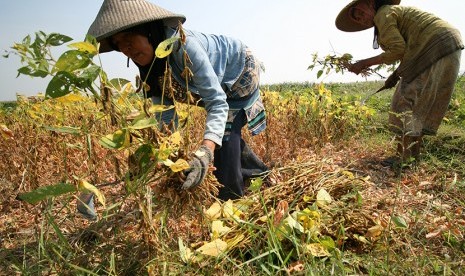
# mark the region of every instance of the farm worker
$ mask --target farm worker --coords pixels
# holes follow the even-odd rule
[[[183,29],[186,36],[185,45],[180,45],[179,39],[175,44],[171,54],[164,58],[155,58],[154,52],[160,42],[173,37],[181,37],[177,29],[178,23],[184,23],[186,19],[183,15],[174,13],[145,0],[105,0],[88,32],[100,42],[100,54],[114,50],[121,52],[135,63],[139,70],[141,77],[149,86],[146,96],[152,99],[154,104],[173,105],[174,101],[183,103],[198,104],[206,109],[207,114],[203,139],[195,154],[182,187],[188,189],[201,185],[209,166],[213,162],[215,168],[214,175],[224,187],[220,189],[218,197],[223,200],[239,198],[244,195],[244,181],[248,178],[263,174],[268,170],[267,166],[255,155],[242,138],[242,127],[247,125],[252,135],[258,134],[266,128],[265,111],[259,91],[259,77],[261,64],[244,43],[237,39],[221,35],[209,34]],[[163,123],[177,125],[177,116],[174,109],[162,112],[159,117]],[[172,94],[162,87],[164,83],[171,83],[174,90]],[[171,71],[170,79],[163,81],[166,65]],[[193,75],[187,77],[183,72],[187,65]],[[187,52],[190,61],[185,60],[183,49]],[[192,97],[188,99],[186,80]]]
[[[353,32],[360,31],[374,27],[373,47],[377,49],[379,45],[384,52],[378,55],[358,61],[349,66],[348,70],[356,74],[371,66],[382,64],[390,64],[400,61],[399,65],[395,71],[386,81],[386,85],[393,88],[400,79],[391,102],[391,112],[389,116],[389,127],[396,135],[398,144],[396,156],[388,158],[381,163],[385,165],[395,166],[404,162],[419,158],[423,135],[435,135],[446,112],[451,98],[458,75],[460,64],[461,51],[464,47],[459,31],[447,22],[430,13],[426,12],[414,7],[400,6],[400,0],[354,0],[344,7],[337,16],[335,23],[338,29],[347,32]]]

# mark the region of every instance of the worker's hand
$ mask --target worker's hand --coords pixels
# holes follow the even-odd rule
[[[359,74],[364,70],[367,68],[369,68],[364,64],[366,63],[362,61],[358,61],[355,63],[351,64],[347,66],[347,68],[349,71],[354,73],[358,75]]]
[[[182,189],[188,189],[193,188],[201,184],[205,177],[209,167],[213,160],[213,153],[211,149],[206,145],[202,145],[194,154],[193,159],[189,162],[190,168],[184,171],[185,174],[187,174],[186,178],[182,186]]]

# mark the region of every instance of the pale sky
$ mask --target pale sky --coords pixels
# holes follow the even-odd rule
[[[233,1],[209,0],[178,1],[174,0],[148,0],[174,12],[184,14],[187,18],[184,28],[209,33],[229,35],[240,39],[251,48],[257,57],[264,63],[266,70],[261,79],[262,84],[289,82],[340,82],[365,81],[364,78],[351,73],[332,75],[325,78],[316,79],[316,71],[308,71],[307,67],[311,64],[312,54],[316,52],[320,55],[351,53],[356,60],[378,55],[381,51],[372,49],[373,29],[354,33],[346,33],[338,30],[333,23],[341,8],[351,1],[335,0],[238,0]],[[99,10],[103,0],[81,0],[77,1],[61,0],[16,0],[3,2],[0,11],[0,48],[2,54],[12,46],[14,42],[19,42],[28,34],[34,37],[34,32],[41,31],[48,33],[56,32],[72,37],[75,42],[83,39]],[[49,79],[35,79],[22,75],[16,78],[17,69],[21,67],[18,57],[12,55],[7,59],[0,57],[0,100],[15,100],[17,93],[29,96],[45,91]],[[402,0],[402,5],[415,6],[438,15],[459,29],[465,38],[465,0]],[[110,78],[119,77],[134,81],[137,70],[134,64],[126,68],[126,59],[121,53],[107,53],[101,55],[103,66]],[[462,56],[461,72],[465,71],[465,52]],[[64,47],[55,57],[68,49]],[[379,80],[379,76],[370,79]]]

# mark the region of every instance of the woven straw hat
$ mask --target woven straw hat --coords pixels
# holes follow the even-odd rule
[[[111,51],[113,50],[108,41],[111,36],[124,30],[144,23],[162,19],[165,25],[174,27],[177,26],[178,22],[184,23],[186,19],[184,15],[174,13],[147,1],[143,0],[104,0],[104,1],[94,21],[88,30],[88,34],[94,36],[100,43],[99,53]]]
[[[361,31],[367,29],[369,29],[365,26],[360,25],[350,18],[350,8],[356,4],[365,0],[353,0],[341,10],[337,17],[335,22],[338,29],[342,31],[348,32],[352,32]],[[400,4],[401,0],[390,0],[390,5],[396,5]]]

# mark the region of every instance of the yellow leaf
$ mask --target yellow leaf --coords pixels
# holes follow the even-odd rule
[[[226,241],[228,248],[229,249],[233,248],[235,246],[240,242],[245,239],[245,236],[243,234],[239,234],[232,238],[227,240]]]
[[[219,239],[216,239],[211,242],[205,244],[196,250],[198,252],[204,255],[206,255],[214,257],[218,257],[218,256],[226,251],[228,247],[228,245],[226,242]]]
[[[357,240],[365,244],[370,244],[370,242],[363,236],[356,234],[354,234],[353,237]]]
[[[104,207],[105,209],[105,198],[104,196],[96,187],[85,180],[84,179],[80,179],[78,183],[78,186],[79,190],[83,191],[84,190],[94,193],[98,200]]]
[[[310,196],[304,195],[303,198],[304,203],[305,202],[309,202],[312,198]]]
[[[366,237],[376,238],[382,234],[383,228],[381,225],[375,225],[367,230]]]
[[[212,235],[213,239],[217,239],[218,238],[224,234],[230,231],[231,229],[230,227],[224,226],[224,225],[223,221],[217,220],[216,220],[212,222]]]
[[[345,175],[350,179],[354,179],[354,176],[352,172],[348,171],[342,171],[342,174]]]
[[[56,102],[67,103],[83,102],[87,101],[88,98],[83,97],[82,95],[73,93],[70,93],[66,95],[58,98],[56,98]]]
[[[163,58],[167,56],[172,52],[173,46],[174,43],[180,39],[177,37],[172,37],[160,42],[155,51],[155,54],[157,58]]]
[[[208,219],[213,220],[217,219],[221,217],[221,213],[222,209],[221,205],[217,202],[216,202],[212,204],[208,210],[204,211],[204,214]]]
[[[317,196],[316,204],[320,207],[326,206],[332,202],[332,199],[328,192],[324,189],[322,189],[318,191]]]
[[[91,54],[96,55],[98,52],[96,47],[90,43],[88,42],[79,42],[75,43],[72,43],[68,45],[71,49],[72,48],[76,49],[82,52],[87,52]]]
[[[224,203],[223,210],[223,214],[224,218],[231,218],[235,220],[240,220],[240,216],[242,215],[242,211],[235,207],[232,200],[228,200],[228,201]]]
[[[149,113],[156,113],[166,111],[171,109],[175,107],[172,105],[168,106],[164,105],[154,105],[149,108]]]
[[[179,131],[177,131],[173,133],[169,138],[170,144],[175,146],[179,146],[181,143],[182,139],[181,135]]]
[[[13,139],[14,136],[13,132],[9,129],[8,128],[6,125],[2,124],[0,126],[0,132],[3,138],[6,139]]]
[[[174,172],[179,172],[189,168],[190,166],[186,160],[182,159],[178,159],[175,163],[170,166],[170,169]]]
[[[160,144],[158,158],[160,160],[164,160],[168,159],[169,155],[170,155],[171,151],[169,148],[169,147],[166,142],[164,142]]]
[[[298,222],[303,226],[304,232],[313,232],[315,233],[319,231],[321,216],[319,212],[307,208],[302,211],[296,214]]]
[[[305,248],[306,248],[307,252],[316,257],[322,257],[331,256],[331,255],[327,249],[322,245],[319,243],[310,243],[312,244],[307,244]]]
[[[259,222],[264,223],[268,221],[269,219],[270,218],[266,215],[264,215],[260,217],[256,220]]]

